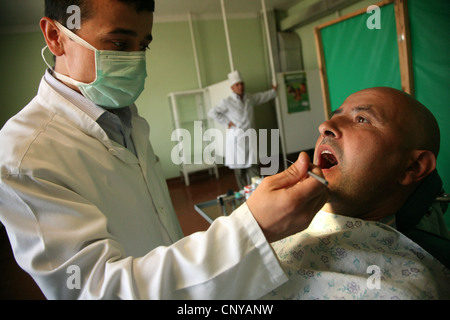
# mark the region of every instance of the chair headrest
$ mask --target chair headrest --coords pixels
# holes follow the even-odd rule
[[[436,169],[427,176],[410,196],[400,210],[396,213],[396,227],[400,232],[405,231],[416,226],[428,210],[442,190],[442,181]]]

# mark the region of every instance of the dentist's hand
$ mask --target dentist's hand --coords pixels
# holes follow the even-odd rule
[[[315,179],[308,176],[307,171],[309,170],[323,177],[321,170],[310,163],[309,156],[305,153],[301,153],[297,161],[286,170],[276,175],[264,178],[262,182],[246,202],[251,212],[260,226],[266,238],[270,242],[274,242],[301,231],[307,228],[315,215],[323,206],[328,198],[328,192],[326,187]]]

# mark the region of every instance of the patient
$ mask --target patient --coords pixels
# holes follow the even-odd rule
[[[326,205],[315,217],[308,229],[273,244],[282,265],[290,280],[264,298],[271,299],[435,299],[450,298],[450,271],[421,247],[396,230],[395,214],[424,178],[435,170],[440,142],[439,128],[434,117],[422,104],[403,92],[390,88],[373,88],[360,91],[348,97],[340,108],[334,112],[330,119],[319,126],[320,136],[316,145],[314,161],[322,170],[329,183],[330,198]],[[449,237],[441,212],[438,216],[440,236]]]

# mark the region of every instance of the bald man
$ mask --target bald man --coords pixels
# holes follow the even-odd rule
[[[428,109],[407,94],[392,88],[374,88],[361,91],[349,96],[340,108],[335,111],[330,119],[319,126],[320,136],[316,144],[315,155],[315,162],[322,170],[329,183],[330,198],[326,207],[327,211],[342,215],[356,217],[366,220],[378,221],[385,217],[396,213],[420,182],[424,178],[436,168],[436,160],[439,150],[440,136],[437,122]]]
[[[435,299],[450,297],[450,272],[430,254],[395,229],[395,215],[425,177],[435,170],[439,147],[440,134],[437,122],[429,110],[409,95],[392,88],[371,88],[350,95],[330,119],[319,126],[320,135],[315,148],[314,162],[322,171],[329,184],[329,199],[324,207],[316,216],[308,229],[273,244],[290,281],[270,294],[268,298],[299,299]],[[440,236],[448,237],[448,230],[441,225],[440,230],[446,230]],[[437,213],[439,222],[443,224],[442,213]]]

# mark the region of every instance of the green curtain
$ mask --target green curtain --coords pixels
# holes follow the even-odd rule
[[[428,1],[418,0],[408,0],[408,8],[410,21],[415,97],[422,103],[430,109],[437,119],[441,132],[441,145],[437,168],[443,181],[446,192],[450,194],[450,104],[450,22],[450,0],[432,0]],[[450,208],[445,216],[447,224],[450,228]]]
[[[380,7],[380,29],[369,29],[366,22],[373,14],[362,14],[324,28],[321,31],[326,69],[328,80],[331,110],[336,110],[350,94],[363,89],[378,86],[386,86],[401,89],[401,82],[396,31],[395,13],[393,3]]]

